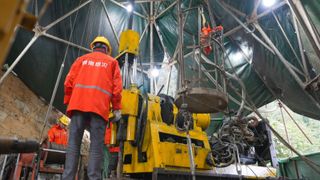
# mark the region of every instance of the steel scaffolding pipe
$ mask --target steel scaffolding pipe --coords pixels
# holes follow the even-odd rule
[[[125,8],[127,7],[122,4],[114,0],[111,0],[109,1],[116,5],[124,9],[127,9]],[[133,10],[132,13],[137,16],[147,20],[148,18],[145,16]]]
[[[119,44],[119,39],[114,27],[113,22],[112,24],[111,19],[108,12],[106,5],[104,0],[101,0],[101,2],[103,6],[103,8],[107,17],[107,19],[109,23],[112,30],[112,31],[117,43],[118,46]]]
[[[93,52],[89,49],[79,45],[66,40],[60,38],[53,35],[46,33],[41,34],[43,35],[43,36],[56,41],[58,42],[65,43],[63,44],[69,45],[84,51],[87,52]]]
[[[296,34],[298,42],[298,45],[302,61],[304,67],[306,72],[307,72],[307,81],[310,81],[310,77],[308,73],[306,59],[304,51],[302,42],[301,38],[301,34],[299,29],[297,19],[296,19],[294,14],[292,12],[292,21],[293,21]]]
[[[162,16],[162,15],[173,7],[177,4],[177,1],[174,1],[174,2],[167,7],[167,8],[162,11],[157,15],[156,15],[155,19],[157,19]]]
[[[216,25],[213,14],[212,9],[210,5],[209,0],[205,0],[206,6],[207,4],[208,12],[211,24],[212,27],[216,26]]]
[[[226,73],[226,76],[230,76],[228,77],[233,78],[233,75],[223,70],[217,65],[209,60],[205,55],[201,53],[201,57],[204,62],[210,65],[211,65],[221,72]],[[201,68],[202,70],[209,80],[215,84],[218,82],[216,80],[203,65],[201,65]],[[245,97],[242,93],[241,98],[242,96],[241,100],[243,101],[240,102],[233,97],[229,94],[228,95],[229,99],[235,103],[240,106],[242,106],[242,104],[245,100]],[[224,91],[224,87],[220,86],[222,85],[217,84],[217,89],[221,91]],[[244,104],[243,107],[244,108],[250,111],[252,111],[252,109]],[[246,93],[244,84],[243,83],[239,83],[241,87],[243,87],[244,91],[241,92]]]
[[[164,53],[167,53],[167,50],[164,43],[162,35],[160,31],[160,29],[156,22],[154,20],[153,26],[154,24],[154,28],[155,28],[160,41],[160,43],[164,51]]]
[[[150,69],[153,70],[154,70],[154,39],[153,33],[154,27],[154,17],[153,10],[153,2],[150,2],[150,18],[149,16],[150,31],[149,36],[150,34],[150,66],[151,64]],[[151,84],[150,82],[151,88],[150,87],[151,93],[155,93],[157,92],[156,85],[156,77],[151,76]]]
[[[149,21],[148,23],[144,29],[141,35],[139,40],[139,44],[140,44],[148,29],[149,24],[150,25]]]
[[[178,0],[177,6],[178,12],[178,23],[179,27],[178,32],[179,30],[178,46],[179,46],[177,50],[178,57],[179,69],[179,74],[180,82],[178,87],[180,88],[178,89],[182,89],[185,87],[185,83],[184,64],[183,47],[183,34],[184,29],[183,14],[181,7],[181,0]]]
[[[308,38],[312,46],[318,57],[319,59],[320,57],[320,37],[314,25],[310,22],[310,18],[309,18],[307,13],[304,8],[300,0],[287,0],[287,1],[291,8],[293,14],[297,19],[299,23],[302,27]]]
[[[174,60],[177,56],[181,45],[179,43],[179,39],[174,52],[173,55],[169,61],[170,62]],[[186,14],[185,19],[184,17],[183,28],[185,24],[186,23],[186,19],[187,19],[189,15],[189,10]],[[193,0],[190,0],[188,8],[192,8],[191,7]]]
[[[307,96],[314,104],[320,111],[320,106],[318,102],[307,92],[304,89],[305,85],[301,80],[290,66],[288,62],[283,56],[281,53],[276,47],[271,40],[263,30],[258,23],[254,23],[254,25],[256,28],[260,33],[265,40],[273,49],[276,54],[280,60],[284,65],[289,72],[293,77],[295,80],[299,85],[303,91]]]
[[[11,73],[14,68],[20,61],[25,54],[36,41],[39,37],[45,34],[47,30],[48,30],[55,25],[71,15],[76,12],[80,9],[84,7],[89,4],[92,0],[89,0],[78,6],[66,14],[62,16],[48,25],[44,27],[43,27],[36,25],[36,26],[33,31],[34,31],[34,35],[31,39],[30,41],[25,47],[19,55],[10,66],[9,68],[1,78],[0,81],[0,86],[8,75]],[[54,40],[58,40],[57,38]],[[46,35],[48,35],[47,33]]]
[[[278,18],[275,14],[273,10],[272,13],[272,14],[277,23],[277,24],[281,31],[292,52],[293,52],[300,65],[304,72],[304,74],[303,74],[307,81],[310,79],[308,75],[307,67],[305,61],[305,59],[303,58],[301,58],[303,62],[303,64],[301,64],[301,61],[293,47],[290,41],[281,24],[280,23],[279,19]],[[304,57],[304,55],[301,56]]]
[[[284,58],[280,52],[273,43],[257,22],[256,22],[254,23],[253,23],[256,29],[259,31],[263,38],[267,43],[268,44],[265,43],[261,40],[257,41],[260,42],[264,47],[268,47],[267,49],[272,52],[279,57],[279,58],[285,66],[289,72],[291,74],[302,89],[310,100],[315,104],[318,109],[320,109],[320,106],[318,102],[308,93],[304,90],[304,87],[305,85],[294,71],[291,64]],[[217,3],[229,14],[244,28],[249,31],[250,31],[248,27],[240,20],[229,10],[226,8],[217,0]],[[257,37],[254,33],[250,33],[253,37]]]
[[[226,2],[221,1],[222,4],[227,8],[232,11],[236,14],[242,17],[246,17],[247,15],[239,10],[230,5],[225,3]]]
[[[45,32],[50,29],[50,28],[54,26],[63,20],[79,10],[87,5],[91,2],[93,1],[91,0],[89,0],[85,2],[75,8],[64,15],[48,25],[43,28],[44,33]]]
[[[278,4],[274,6],[267,10],[266,10],[255,17],[252,18],[243,23],[243,24],[247,26],[247,25],[252,23],[267,15],[269,15],[270,12],[278,9],[288,4],[284,1],[283,1]],[[238,26],[230,30],[224,34],[225,37],[229,36],[243,28],[243,26],[242,25],[238,25]]]
[[[256,35],[255,35],[253,31],[252,33],[251,31],[242,21],[227,8],[218,0],[216,0],[217,4],[221,7],[236,20],[247,32],[250,32],[250,33],[254,38],[255,39],[267,49],[274,54],[274,51],[264,42]]]
[[[37,33],[36,32],[30,41],[19,55],[13,62],[1,78],[0,81],[0,87],[3,83],[3,82],[7,76],[11,73],[14,68],[20,61],[25,54],[35,42],[38,38],[41,35]]]

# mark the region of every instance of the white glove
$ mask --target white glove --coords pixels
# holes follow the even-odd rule
[[[113,112],[114,116],[112,120],[111,121],[111,122],[115,122],[119,121],[122,117],[121,114],[121,110],[114,110]]]

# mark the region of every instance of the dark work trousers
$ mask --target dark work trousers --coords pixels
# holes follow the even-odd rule
[[[108,174],[110,178],[110,176],[112,171],[116,172],[115,171],[117,170],[118,160],[118,152],[110,152],[110,156],[108,168]],[[115,178],[114,176],[113,178]]]
[[[87,172],[88,172],[88,176],[90,180],[102,180],[101,174],[103,159],[103,150],[105,133],[106,125],[106,121],[100,116],[94,113],[86,112],[74,111],[71,120],[69,131],[69,138],[66,157],[65,167],[64,172],[62,178],[64,180],[74,180],[77,172],[79,160],[80,152],[80,148],[85,128],[87,128],[90,132],[90,141],[89,162]]]

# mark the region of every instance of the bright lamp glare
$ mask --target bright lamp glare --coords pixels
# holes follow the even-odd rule
[[[267,7],[270,7],[275,4],[276,0],[263,0],[263,5]]]
[[[154,76],[154,78],[159,76],[159,70],[156,68],[155,68],[151,70],[150,73],[153,78]]]
[[[237,62],[241,61],[243,57],[243,54],[242,56],[241,52],[237,52],[233,54],[232,54],[230,58],[232,61]]]
[[[132,4],[130,2],[126,7],[126,9],[128,12],[132,12],[133,8]]]

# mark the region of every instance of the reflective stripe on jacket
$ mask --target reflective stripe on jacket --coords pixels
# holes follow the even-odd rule
[[[116,60],[110,56],[100,52],[93,52],[80,57],[73,63],[64,83],[65,89],[64,103],[68,104],[67,113],[70,116],[73,110],[77,110],[85,112],[92,112],[98,114],[106,120],[108,120],[110,105],[110,101],[112,104],[113,110],[121,109],[121,103],[122,81],[119,66],[117,60]]]
[[[60,126],[56,124],[57,125],[52,126],[48,132],[48,138],[49,142],[53,142],[60,145],[67,145],[68,141],[68,134],[66,129],[61,127]]]

